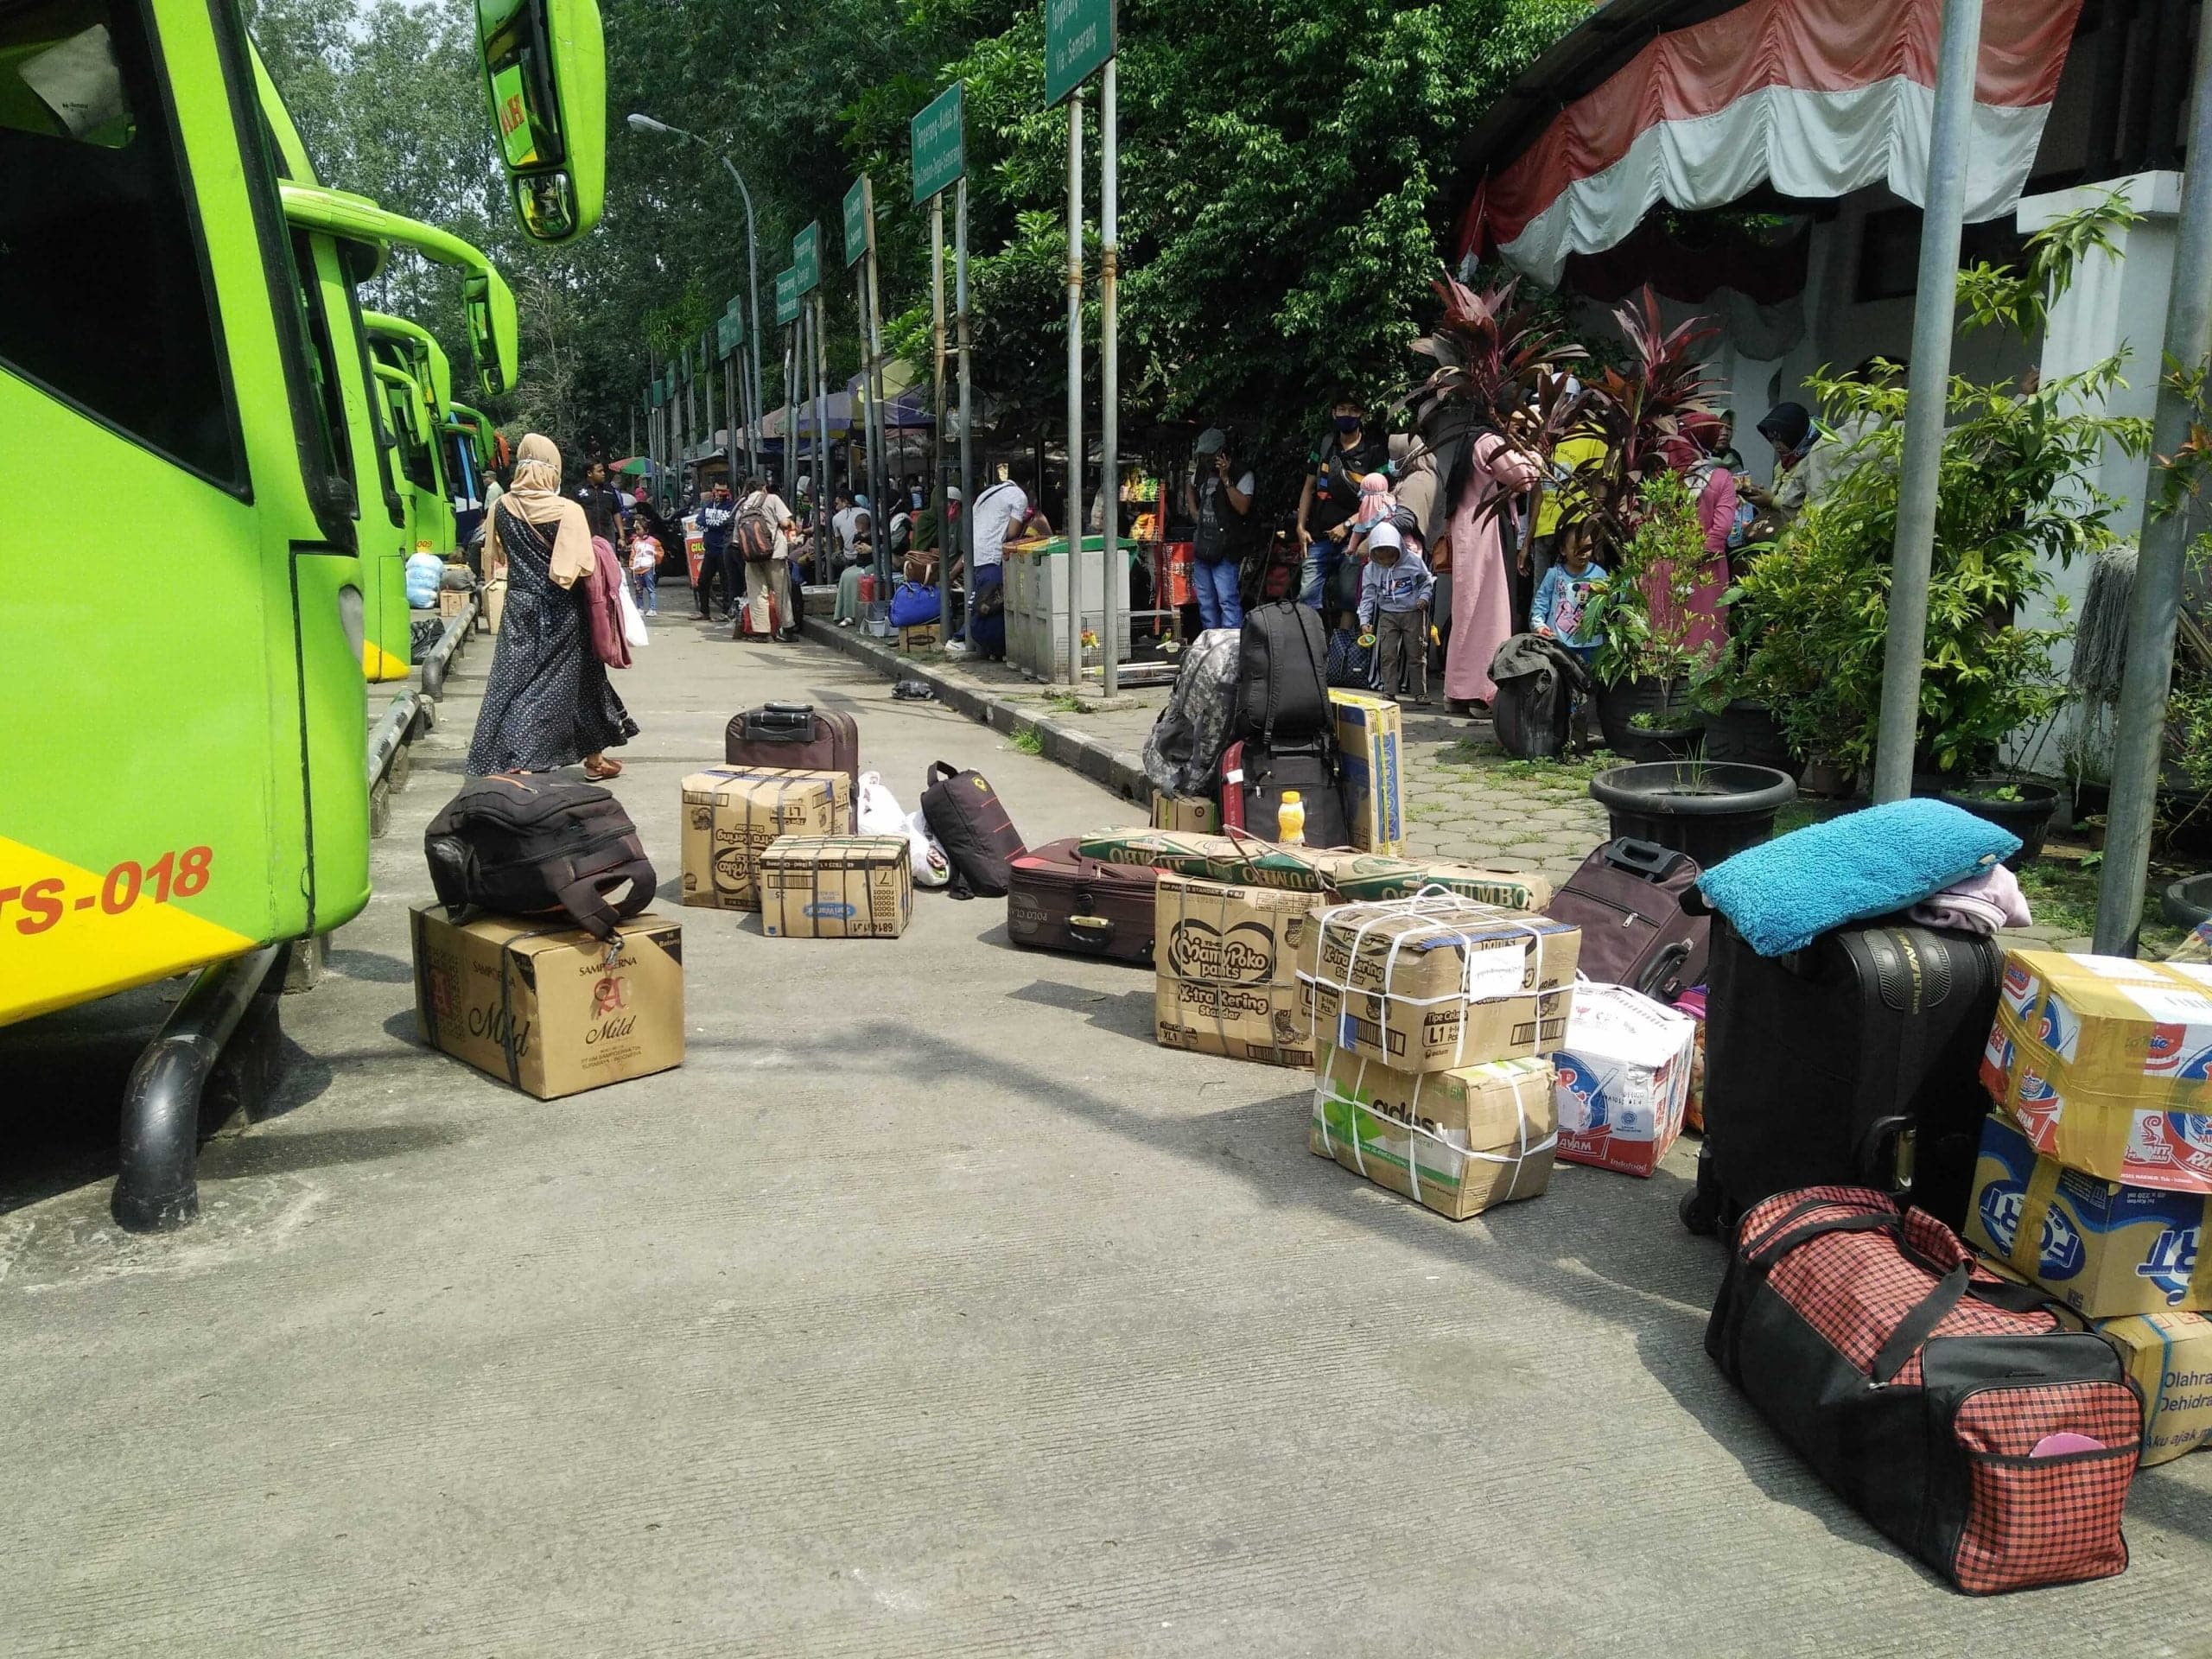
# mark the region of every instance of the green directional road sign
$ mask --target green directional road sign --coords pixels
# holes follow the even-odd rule
[[[1046,0],[1046,98],[1048,106],[1061,104],[1116,54],[1116,7],[1114,0]]]
[[[867,180],[855,181],[843,200],[843,228],[845,264],[849,268],[859,262],[867,253],[869,190]]]
[[[776,321],[779,327],[796,322],[799,314],[799,291],[794,270],[788,267],[777,273],[775,279],[776,305]]]
[[[911,120],[910,126],[913,201],[918,205],[942,193],[964,175],[964,118],[962,82],[956,82]]]
[[[792,269],[798,292],[802,296],[812,292],[820,283],[819,222],[811,221],[792,238]]]
[[[665,378],[657,377],[652,385],[652,404],[654,408],[661,407],[667,401]]]
[[[720,355],[726,357],[735,354],[745,344],[745,331],[743,314],[737,301],[733,300],[730,308],[717,321],[715,327]]]

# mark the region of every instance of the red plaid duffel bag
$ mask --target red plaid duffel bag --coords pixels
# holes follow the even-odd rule
[[[1987,1593],[2116,1575],[2127,1563],[2120,1522],[2141,1450],[2142,1403],[2113,1349],[2094,1334],[2069,1331],[2039,1292],[1992,1274],[1942,1223],[1869,1189],[1823,1185],[1775,1195],[1745,1214],[1707,1336],[1707,1351],[1774,1427],[1872,1525],[1970,1592]]]

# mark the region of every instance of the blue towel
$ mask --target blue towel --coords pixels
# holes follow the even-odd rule
[[[1956,806],[1933,799],[1913,799],[1876,806],[1804,828],[1736,854],[1703,875],[1699,886],[1707,899],[1762,957],[1775,957],[1802,949],[1824,932],[1858,919],[1896,912],[2015,853],[2022,843],[2011,833]]]

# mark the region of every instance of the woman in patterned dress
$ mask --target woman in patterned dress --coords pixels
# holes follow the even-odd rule
[[[550,772],[582,761],[586,777],[596,782],[619,775],[622,766],[603,753],[639,732],[611,683],[606,668],[592,650],[583,580],[597,554],[582,505],[561,494],[561,458],[552,441],[532,433],[519,446],[512,484],[493,512],[488,536],[490,564],[510,582],[492,668],[468,754],[467,770],[475,775]]]

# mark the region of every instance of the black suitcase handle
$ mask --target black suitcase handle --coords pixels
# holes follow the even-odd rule
[[[1621,837],[1609,843],[1603,851],[1607,864],[1653,880],[1664,880],[1687,855],[1650,842],[1631,837]]]

